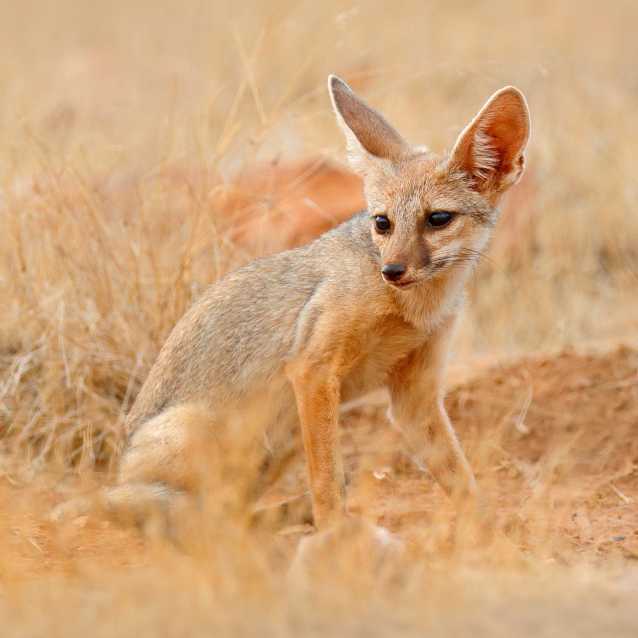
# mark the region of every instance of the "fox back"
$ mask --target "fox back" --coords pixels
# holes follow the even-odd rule
[[[521,177],[529,129],[527,109],[523,96],[511,86],[496,93],[461,134],[450,153],[441,157],[419,147],[411,147],[382,116],[353,94],[346,84],[332,75],[328,85],[337,117],[346,135],[350,162],[363,178],[368,209],[307,246],[256,261],[215,283],[180,321],[164,347],[130,415],[129,424],[151,416],[172,403],[202,395],[221,404],[241,398],[274,377],[285,362],[294,358],[312,331],[310,325],[321,311],[347,316],[335,323],[350,325],[348,318],[364,316],[355,323],[359,331],[380,317],[401,320],[425,336],[459,306],[466,277],[481,256],[498,216],[497,204],[503,192]]]

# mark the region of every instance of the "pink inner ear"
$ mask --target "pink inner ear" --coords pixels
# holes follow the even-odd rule
[[[495,150],[498,155],[499,171],[506,173],[514,168],[513,164],[522,151],[527,139],[527,121],[525,115],[521,110],[520,101],[507,96],[502,97],[509,98],[497,112],[490,117],[491,121],[484,130],[491,139]]]
[[[472,175],[481,189],[495,187],[516,178],[522,167],[522,162],[517,161],[521,158],[528,137],[529,129],[527,109],[522,95],[514,89],[507,89],[495,95],[486,105],[471,124],[462,134],[453,152],[453,160],[466,171]]]

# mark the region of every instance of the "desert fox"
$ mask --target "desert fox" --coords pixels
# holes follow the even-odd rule
[[[214,283],[179,321],[163,347],[127,418],[129,441],[121,459],[117,485],[108,492],[111,506],[166,500],[195,488],[189,476],[189,445],[203,433],[192,434],[203,417],[213,430],[217,416],[241,409],[249,398],[268,396],[262,407],[278,423],[288,420],[301,428],[316,528],[326,527],[344,514],[344,479],[339,448],[339,404],[385,385],[390,391],[390,419],[403,431],[412,455],[425,465],[447,492],[475,493],[475,480],[444,408],[443,376],[449,344],[462,303],[466,281],[487,243],[498,216],[497,207],[501,195],[522,176],[530,119],[525,98],[515,87],[505,87],[493,95],[461,134],[449,154],[440,157],[421,147],[411,147],[393,127],[337,77],[329,77],[329,91],[337,119],[346,136],[350,163],[363,179],[368,209],[305,246],[255,261]]]

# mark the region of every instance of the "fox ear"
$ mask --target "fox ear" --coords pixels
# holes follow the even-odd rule
[[[397,160],[408,152],[409,146],[401,136],[385,119],[382,115],[373,109],[357,96],[344,81],[332,74],[327,82],[334,110],[338,121],[345,134],[347,142],[349,159],[354,169],[365,173],[366,169],[366,163],[375,158],[387,160]]]
[[[530,125],[529,112],[525,98],[519,90],[510,86],[500,90],[491,97],[473,120],[461,133],[450,155],[450,163],[470,176],[477,190],[486,193],[499,194],[518,181],[524,170],[524,151],[529,138]]]

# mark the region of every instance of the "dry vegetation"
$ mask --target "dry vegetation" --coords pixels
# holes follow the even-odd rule
[[[119,2],[102,5],[65,1],[6,3],[0,8],[0,516],[0,624],[3,636],[313,635],[635,636],[638,544],[638,227],[635,152],[638,136],[637,5],[629,0],[608,3],[526,2],[364,3]],[[256,517],[247,502],[248,486],[259,478],[249,442],[240,441],[209,479],[220,483],[200,512],[185,516],[171,541],[93,516],[54,526],[46,517],[52,505],[108,475],[119,449],[123,418],[171,326],[207,283],[259,253],[304,240],[359,205],[356,180],[319,158],[340,158],[342,142],[330,111],[324,83],[328,72],[340,73],[399,125],[408,138],[441,151],[492,90],[513,82],[528,94],[534,126],[527,178],[510,198],[491,252],[477,273],[454,359],[448,405],[487,496],[480,512],[459,510],[404,459],[398,437],[385,426],[383,397],[375,397],[343,414],[352,510],[395,531],[406,546],[381,552],[358,526],[310,548],[305,562],[288,574],[306,504],[299,459],[262,502],[272,506]]]

